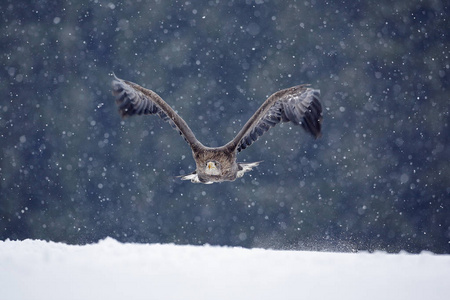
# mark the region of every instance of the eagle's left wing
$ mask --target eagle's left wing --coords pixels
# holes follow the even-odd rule
[[[234,139],[225,146],[232,150],[237,149],[238,152],[246,148],[258,139],[262,135],[277,124],[281,122],[291,122],[296,125],[300,125],[309,133],[315,137],[319,137],[321,133],[322,107],[319,99],[320,91],[315,89],[310,88],[305,85],[300,85],[279,91],[270,96],[255,113],[244,126]]]

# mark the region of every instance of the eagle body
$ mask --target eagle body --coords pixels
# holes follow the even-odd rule
[[[194,134],[185,121],[157,94],[134,83],[120,79],[114,75],[112,84],[115,97],[122,117],[127,117],[135,115],[157,115],[162,119],[167,122],[182,135],[191,148],[196,165],[196,169],[193,173],[180,177],[184,180],[190,180],[195,183],[201,183],[208,184],[216,182],[233,181],[242,176],[253,168],[258,166],[259,162],[249,163],[238,163],[236,159],[237,153],[245,149],[271,128],[281,122],[291,122],[295,125],[300,125],[307,132],[317,138],[321,133],[322,107],[319,98],[320,92],[305,85],[300,85],[279,91],[271,95],[252,116],[234,138],[224,146],[214,148],[205,146],[197,140]]]
[[[193,157],[196,163],[196,174],[199,182],[204,183],[208,183],[224,181],[234,181],[237,177],[237,173],[239,169],[238,163],[236,161],[236,152],[231,152],[230,150],[223,147],[216,148],[202,147],[193,150]],[[216,175],[207,172],[208,168],[207,165],[205,169],[205,162],[213,162],[216,168],[220,168],[220,172]],[[197,182],[195,178],[193,182]]]

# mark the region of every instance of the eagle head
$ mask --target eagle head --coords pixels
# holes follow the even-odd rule
[[[221,174],[221,170],[220,163],[219,163],[216,161],[208,161],[206,164],[205,169],[205,173],[208,175],[219,175]]]

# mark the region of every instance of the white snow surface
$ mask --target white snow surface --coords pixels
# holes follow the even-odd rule
[[[123,244],[110,237],[95,244],[78,246],[37,240],[13,241],[0,241],[0,298],[6,300],[59,299],[184,299],[309,299],[397,299],[450,299],[450,255],[435,255],[431,253],[412,254],[360,253],[342,253],[253,249],[211,246],[184,246],[168,244]]]

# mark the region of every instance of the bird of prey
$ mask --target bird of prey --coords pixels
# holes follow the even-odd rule
[[[196,183],[210,184],[215,182],[232,181],[243,176],[248,171],[257,166],[260,162],[248,163],[240,163],[236,161],[236,154],[249,146],[268,130],[281,122],[291,122],[296,125],[301,125],[304,130],[316,138],[321,135],[322,108],[319,98],[320,92],[305,85],[300,85],[278,91],[271,95],[260,107],[232,140],[222,147],[208,147],[199,142],[192,131],[183,119],[154,91],[146,89],[135,83],[117,78],[115,74],[112,83],[113,92],[122,118],[137,115],[158,115],[162,120],[166,121],[183,136],[191,148],[196,165],[196,171],[180,178]]]

